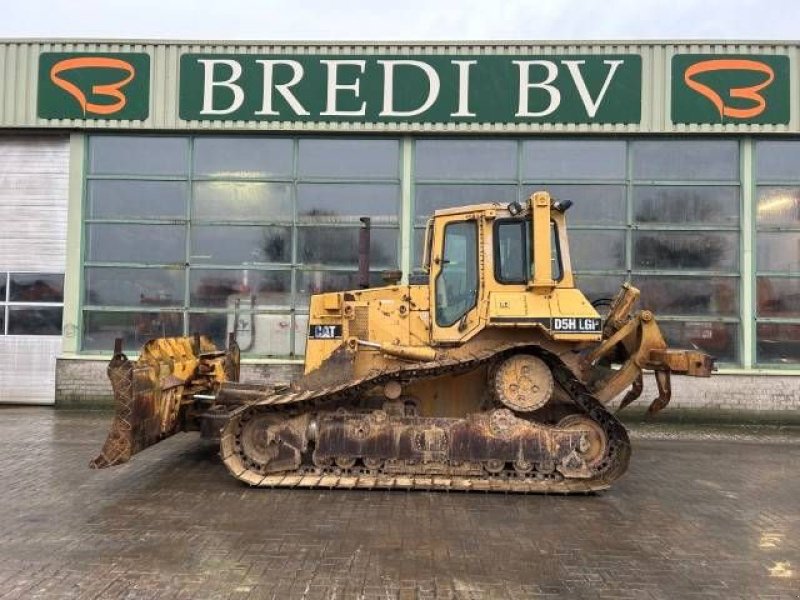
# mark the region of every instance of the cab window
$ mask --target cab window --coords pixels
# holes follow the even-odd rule
[[[474,220],[447,224],[444,229],[444,243],[441,269],[435,281],[436,305],[436,324],[441,327],[448,327],[454,324],[476,305],[478,288],[477,233],[477,224]]]
[[[499,283],[510,284],[520,284],[527,283],[532,276],[531,251],[531,225],[530,220],[507,220],[497,220],[495,227],[495,278]],[[551,278],[556,281],[561,280],[562,274],[560,252],[557,230],[555,223],[551,222]]]

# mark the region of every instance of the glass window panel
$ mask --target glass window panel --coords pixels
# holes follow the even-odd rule
[[[522,173],[524,179],[557,180],[594,179],[603,180],[624,180],[626,169],[626,143],[622,141],[588,140],[534,140],[523,142]]]
[[[232,326],[234,317],[233,313],[229,314],[223,313],[190,313],[188,316],[188,330],[190,334],[198,333],[209,337],[218,348],[227,348],[228,332],[232,330]],[[243,318],[241,326],[243,328],[250,321]]]
[[[641,223],[702,224],[739,225],[739,188],[734,186],[635,186],[634,191],[634,203],[635,219]]]
[[[0,307],[0,335],[4,335],[5,333],[5,307],[1,306]]]
[[[788,140],[782,141],[773,140],[756,142],[756,174],[758,179],[762,181],[767,180],[797,180],[800,176],[800,142]]]
[[[332,229],[321,227],[303,227],[298,230],[298,261],[303,264],[313,265],[346,266],[356,266],[358,262],[358,228],[339,228]],[[398,264],[397,253],[398,229],[371,229],[370,263],[373,268],[394,267]]]
[[[800,187],[769,187],[759,186],[757,193],[758,197],[757,204],[757,224],[771,224],[789,226],[800,226]],[[800,178],[800,170],[796,175]]]
[[[625,231],[576,230],[572,228],[569,232],[569,243],[572,268],[577,271],[583,271],[601,269],[619,269],[624,268],[625,260]]]
[[[332,271],[315,270],[298,272],[297,287],[298,299],[296,305],[304,307],[308,304],[310,295],[336,291],[352,290],[358,288],[358,272]],[[384,285],[379,271],[370,272],[370,284],[372,288]]]
[[[769,271],[796,274],[800,274],[800,232],[778,232],[772,233],[758,232],[757,237],[757,270],[762,271]]]
[[[6,301],[7,279],[7,272],[0,272],[0,302]]]
[[[234,308],[237,303],[241,310],[249,310],[253,308],[269,308],[291,306],[291,271],[221,270],[192,269],[190,276],[190,303],[192,307],[205,307]]]
[[[23,302],[63,302],[64,274],[23,273],[11,273],[10,280],[9,300]]]
[[[735,323],[724,323],[709,321],[668,321],[661,319],[658,324],[669,346],[673,348],[698,349],[715,357],[718,361],[734,363],[738,362],[738,347],[739,325]]]
[[[90,137],[89,164],[90,172],[94,174],[125,174],[167,176],[175,176],[186,175],[188,171],[188,139],[183,137],[159,136],[149,136],[137,134],[122,136],[94,136]]]
[[[287,227],[257,226],[195,226],[192,230],[192,247],[191,264],[245,265],[250,264],[286,263],[291,261],[291,229]]]
[[[84,311],[83,350],[111,351],[114,347],[115,338],[123,338],[123,348],[132,351],[138,351],[145,341],[158,337],[173,337],[183,335],[183,315],[179,312],[116,312]]]
[[[729,233],[713,232],[654,232],[638,231],[634,233],[634,252],[633,263],[636,268],[651,269],[707,269],[733,271],[738,268],[738,234],[734,232]]]
[[[702,277],[643,276],[637,275],[633,284],[641,290],[640,307],[654,311],[656,315],[687,315],[738,316],[739,304],[738,297],[739,279],[732,277]]]
[[[517,142],[512,140],[486,140],[470,139],[454,140],[418,140],[415,146],[415,176],[419,180],[478,179],[494,179],[517,180]]]
[[[86,225],[87,235],[87,246],[86,251],[87,259],[93,261],[163,264],[185,263],[185,225],[106,224],[93,223]]]
[[[292,315],[254,312],[224,313],[205,314],[193,313],[189,315],[189,323],[190,331],[208,333],[218,348],[222,348],[226,346],[228,333],[235,329],[237,341],[242,352],[247,355],[272,356],[291,356],[291,341]]]
[[[374,223],[397,223],[400,199],[400,186],[395,184],[299,184],[297,188],[297,207],[298,219],[302,222],[331,223],[352,222],[358,224],[361,216],[371,217]]]
[[[61,336],[62,307],[47,307],[37,308],[8,306],[8,335],[44,335]]]
[[[291,222],[293,215],[291,195],[291,185],[287,183],[209,181],[194,183],[193,218],[200,220],[235,221],[258,221]]]
[[[184,305],[184,269],[150,269],[87,267],[85,271],[84,286],[85,284],[84,303],[90,305],[125,306],[166,306],[179,307]]]
[[[734,140],[639,140],[630,142],[633,155],[633,179],[644,180],[737,180],[739,176],[739,160],[738,143]]]
[[[367,139],[342,139],[300,139],[298,173],[302,177],[326,177],[367,179],[394,178],[399,177],[399,142],[395,140]]]
[[[757,345],[757,363],[800,364],[800,324],[776,323],[760,323],[756,325]]]
[[[592,225],[625,224],[625,187],[621,185],[568,185],[526,184],[523,189],[522,199],[527,199],[535,192],[545,190],[557,199],[571,200],[573,205],[568,212],[568,220],[571,225],[587,224]]]
[[[264,178],[274,176],[291,177],[293,168],[293,140],[277,138],[239,137],[208,137],[195,137],[194,142],[194,176],[229,178],[241,178],[245,177]]]
[[[435,210],[473,204],[497,202],[504,206],[518,199],[518,189],[516,185],[494,185],[490,184],[467,185],[419,184],[414,187],[416,191],[415,214],[417,218],[417,224],[423,225]]]
[[[759,316],[800,318],[800,278],[757,277],[757,303]]]
[[[188,194],[188,184],[180,181],[107,180],[88,180],[88,210],[90,218],[105,218],[122,219],[129,218],[146,219],[185,218],[186,210]]]

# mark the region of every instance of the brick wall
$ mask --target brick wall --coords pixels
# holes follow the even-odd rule
[[[762,417],[783,422],[800,422],[800,376],[760,375],[732,375],[716,374],[710,378],[672,377],[673,398],[669,408],[662,413],[663,418],[690,418],[695,416],[713,420],[728,420],[747,415],[748,419]],[[56,405],[62,407],[84,407],[107,408],[111,407],[111,389],[105,373],[106,363],[101,361],[58,359],[56,369]],[[302,365],[242,364],[241,381],[287,382],[302,372]],[[632,418],[641,415],[657,393],[654,376],[646,374],[644,391],[641,398],[626,411]]]

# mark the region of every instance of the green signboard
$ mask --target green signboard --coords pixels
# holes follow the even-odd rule
[[[789,57],[779,55],[740,55],[678,54],[672,58],[672,119],[673,123],[772,124],[787,124],[790,116]]]
[[[49,119],[108,119],[145,120],[149,113],[150,57],[144,53],[43,53],[39,60],[37,113],[39,117]]]
[[[641,119],[641,58],[637,55],[389,55],[312,55],[186,54],[180,58],[180,117],[185,120],[255,120],[321,122],[491,123],[496,124],[553,123],[639,123]]]

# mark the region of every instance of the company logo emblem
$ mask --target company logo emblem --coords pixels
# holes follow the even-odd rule
[[[107,54],[46,53],[40,56],[38,114],[43,118],[115,119],[140,120],[147,118],[149,107],[149,56],[143,53]]]
[[[767,106],[766,99],[759,92],[771,84],[775,78],[774,70],[768,65],[759,61],[743,59],[713,59],[696,63],[688,67],[684,73],[684,80],[687,86],[710,100],[719,113],[720,117],[725,116],[742,119],[746,119],[757,116],[763,113]],[[749,108],[737,108],[725,104],[722,96],[708,85],[701,83],[693,78],[702,73],[728,70],[733,71],[740,70],[766,74],[766,78],[758,84],[740,87],[732,87],[728,91],[731,98],[739,98],[752,101],[754,105]]]
[[[676,123],[767,123],[771,124],[788,123],[789,115],[789,56],[777,55],[706,55],[678,54],[672,58],[672,120]]]
[[[120,111],[126,106],[127,99],[122,90],[135,76],[136,72],[134,67],[128,62],[121,59],[102,57],[83,57],[62,60],[53,65],[50,71],[50,78],[52,83],[66,91],[76,99],[85,116],[87,112],[102,115],[111,115]],[[107,84],[96,84],[92,86],[91,93],[97,96],[113,98],[114,102],[107,104],[92,102],[88,101],[84,92],[75,84],[63,78],[62,74],[77,69],[96,69],[106,68],[118,69],[126,75],[119,81]]]

